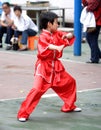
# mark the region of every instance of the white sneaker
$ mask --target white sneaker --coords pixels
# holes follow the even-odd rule
[[[22,122],[26,122],[28,120],[25,118],[18,118],[18,121]]]
[[[76,107],[78,108],[76,108],[72,111],[77,112],[81,112],[82,110],[83,109]]]

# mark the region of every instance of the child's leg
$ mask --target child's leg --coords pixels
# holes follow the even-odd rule
[[[25,100],[24,102],[23,100],[23,102],[18,113],[17,118],[24,118],[28,119],[29,116],[35,108],[39,101],[41,97],[47,90],[50,86],[50,84],[47,84],[43,78],[39,76],[35,76],[34,85],[34,86],[29,93]]]
[[[66,72],[65,71],[61,73],[61,77],[60,82],[59,82],[53,87],[52,88],[59,96],[64,102],[64,104],[61,109],[61,111],[65,112],[70,111],[71,111],[76,108],[75,104],[74,104],[76,100],[76,83],[74,79]]]

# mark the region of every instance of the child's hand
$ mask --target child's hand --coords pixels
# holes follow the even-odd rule
[[[57,46],[57,45],[50,44],[48,47],[50,50],[56,50],[60,52],[63,50],[64,46],[64,45]]]
[[[73,33],[69,33],[65,35],[63,35],[62,39],[68,38],[69,39],[70,39],[74,36]]]
[[[64,46],[65,45],[60,45],[62,46],[57,46],[56,50],[60,52],[63,50]]]

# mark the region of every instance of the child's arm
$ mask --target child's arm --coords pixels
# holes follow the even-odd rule
[[[65,34],[62,36],[62,40],[65,41],[65,47],[68,46],[70,46],[74,43],[75,37],[73,33],[69,32],[70,33]]]
[[[64,46],[64,45],[57,46],[52,44],[51,44],[47,47],[51,50],[56,50],[60,52],[63,50]]]
[[[75,37],[73,33],[69,32],[66,32],[58,31],[57,30],[56,37],[58,39],[58,43],[59,45],[63,45],[65,46],[63,47],[70,46],[74,43]]]
[[[63,35],[62,39],[66,39],[64,38],[70,39],[74,37],[73,33],[68,33],[65,35]]]

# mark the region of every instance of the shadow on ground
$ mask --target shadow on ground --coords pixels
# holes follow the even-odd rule
[[[101,89],[100,89],[98,90],[97,90],[81,92],[78,93],[78,98],[77,105],[82,108],[82,112],[77,113],[73,112],[69,113],[64,113],[60,112],[61,106],[63,104],[62,102],[58,97],[54,97],[42,98],[36,109],[31,115],[29,120],[25,123],[18,122],[16,118],[16,114],[21,102],[22,102],[23,99],[0,101],[0,130],[101,130]]]

